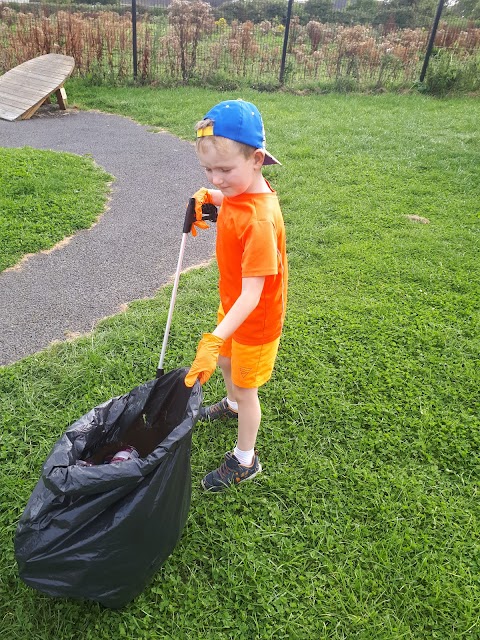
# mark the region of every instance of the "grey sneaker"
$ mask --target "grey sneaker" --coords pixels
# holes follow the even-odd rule
[[[226,397],[217,403],[209,406],[201,408],[199,416],[200,420],[206,420],[211,421],[223,418],[229,418],[238,419],[238,413],[230,408],[227,401]]]
[[[244,481],[252,479],[263,470],[259,460],[257,452],[255,452],[253,463],[250,467],[241,465],[232,452],[225,453],[225,460],[219,468],[209,473],[202,479],[201,484],[206,491],[213,492],[218,492],[223,490],[233,484],[236,485]]]

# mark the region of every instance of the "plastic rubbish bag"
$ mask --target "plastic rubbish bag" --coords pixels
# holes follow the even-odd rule
[[[25,583],[44,593],[54,596],[90,599],[112,608],[121,607],[138,595],[174,549],[182,533],[190,507],[191,489],[190,459],[192,431],[201,407],[202,391],[198,381],[191,390],[184,385],[185,369],[177,369],[157,379],[138,386],[129,393],[112,399],[95,408],[75,422],[55,444],[43,467],[42,475],[33,492],[18,525],[15,538],[15,553],[20,576]],[[127,445],[135,447],[140,457],[113,464],[101,464],[104,460]],[[92,466],[76,463],[86,459]]]

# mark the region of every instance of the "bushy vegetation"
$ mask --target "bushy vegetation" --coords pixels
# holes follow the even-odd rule
[[[392,0],[381,2],[377,0],[358,0],[351,2],[335,2],[331,0],[307,0],[301,3],[294,3],[294,13],[303,25],[312,20],[319,21],[324,23],[381,25],[388,28],[407,28],[430,27],[438,4],[437,0]],[[216,18],[223,17],[229,21],[233,20],[259,22],[263,20],[272,20],[284,23],[287,11],[288,0],[228,0],[224,2],[214,2]],[[480,0],[458,0],[457,2],[446,5],[444,9],[444,19],[453,21],[458,18],[467,18],[472,21],[480,20]]]
[[[420,89],[429,93],[440,96],[444,96],[453,92],[459,92],[480,91],[480,55],[471,58],[462,64],[451,51],[442,49],[435,49],[432,54],[426,76],[424,86]]]
[[[244,86],[275,88],[278,84],[284,29],[282,22],[276,16],[280,4],[266,5],[254,4],[258,11],[249,20],[218,18],[210,5],[201,1],[173,0],[165,15],[139,14],[137,24],[138,50],[138,78],[141,82],[168,85],[187,82],[229,88]],[[285,78],[286,85],[295,88],[358,90],[409,88],[417,81],[429,31],[421,28],[385,29],[373,24],[343,24],[310,19],[304,22],[298,14],[291,21]],[[19,12],[6,7],[1,9],[0,40],[4,45],[0,54],[0,69],[6,70],[39,54],[57,52],[74,56],[77,74],[95,81],[119,84],[130,81],[132,73],[131,14],[108,11],[31,13],[26,9]],[[451,89],[477,90],[475,72],[480,56],[480,28],[454,26],[442,21],[436,37],[436,48],[448,49],[452,67],[463,80],[448,83]],[[430,81],[424,87],[435,92],[438,83]],[[259,22],[261,6],[271,8]],[[228,6],[222,5],[218,10],[229,16]],[[242,9],[243,3],[233,3],[235,11]]]

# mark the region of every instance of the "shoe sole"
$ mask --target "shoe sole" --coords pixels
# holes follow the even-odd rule
[[[204,415],[200,414],[199,416],[199,420],[202,421],[207,422],[211,422],[225,420],[237,420],[238,422],[238,414],[232,415],[227,415],[225,414],[212,418],[207,415]]]
[[[238,483],[232,483],[228,485],[224,485],[223,487],[213,487],[209,488],[204,485],[203,478],[201,481],[201,485],[204,490],[208,493],[216,493],[221,492],[233,486],[237,486],[242,483],[253,479],[259,474],[261,473],[263,469],[261,463],[259,463],[259,467],[256,472],[245,478]]]

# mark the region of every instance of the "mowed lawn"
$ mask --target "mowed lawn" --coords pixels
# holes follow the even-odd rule
[[[2,248],[0,255],[0,271],[15,265],[24,255],[42,250],[47,250],[76,231],[90,226],[104,210],[111,176],[96,165],[91,158],[78,156],[70,153],[60,153],[29,148],[4,148],[0,147],[0,244]]]
[[[265,472],[255,481],[221,495],[205,495],[198,482],[236,442],[233,424],[196,425],[192,453],[193,495],[187,527],[175,551],[141,596],[121,611],[106,610],[96,604],[49,599],[20,583],[12,550],[15,527],[52,445],[69,424],[94,406],[154,376],[172,289],[166,286],[153,300],[134,302],[125,313],[103,322],[91,335],[48,350],[0,370],[1,601],[0,624],[4,640],[51,640],[174,639],[197,640],[312,639],[412,640],[480,637],[479,520],[479,358],[480,102],[473,98],[432,99],[417,95],[296,95],[246,92],[229,94],[192,88],[169,90],[95,88],[73,80],[69,88],[70,103],[122,114],[193,140],[193,125],[218,100],[240,96],[255,102],[264,116],[269,150],[284,164],[264,172],[279,193],[287,228],[291,279],[286,325],[274,377],[260,392],[264,417],[257,445]],[[217,302],[215,264],[182,274],[166,360],[166,370],[190,364],[201,332],[214,328]],[[223,395],[219,374],[204,387],[205,403]],[[179,243],[183,212],[178,212]]]

